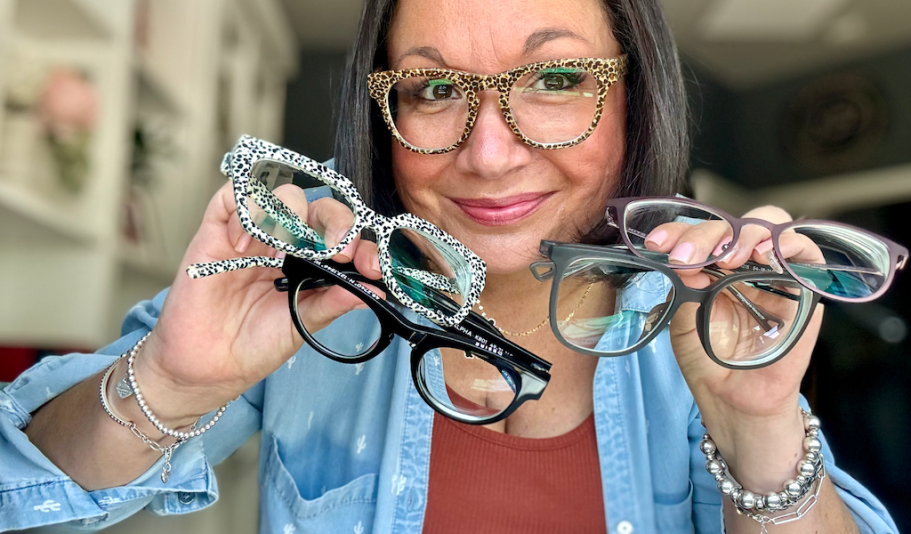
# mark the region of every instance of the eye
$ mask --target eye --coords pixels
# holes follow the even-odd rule
[[[571,89],[577,86],[583,82],[588,73],[574,69],[547,69],[536,73],[530,88],[537,91],[563,91]]]
[[[445,100],[459,97],[458,89],[452,81],[447,79],[432,79],[427,81],[423,88],[420,92],[419,97],[427,100]]]
[[[542,76],[541,80],[545,89],[552,90],[559,90],[564,88],[568,83],[565,77],[561,75],[551,73],[547,73]]]

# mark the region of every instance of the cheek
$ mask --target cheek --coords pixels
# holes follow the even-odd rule
[[[625,160],[627,123],[626,118],[625,95],[621,85],[618,91],[611,90],[608,95],[604,111],[597,127],[590,137],[575,147],[554,151],[550,155],[555,165],[561,168],[572,184],[573,198],[577,203],[582,203],[581,211],[600,214],[603,204],[617,189]]]
[[[391,159],[394,182],[397,194],[406,210],[418,216],[422,216],[419,212],[433,208],[429,193],[445,165],[446,155],[438,155],[430,157],[409,151],[394,141],[392,148]]]

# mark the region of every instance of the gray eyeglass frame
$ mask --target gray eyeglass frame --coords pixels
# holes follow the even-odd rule
[[[820,299],[820,295],[804,287],[787,273],[779,274],[771,269],[759,270],[759,266],[753,266],[748,270],[728,274],[710,267],[703,268],[707,273],[720,279],[703,289],[696,289],[686,286],[678,274],[665,264],[635,255],[622,245],[602,246],[565,243],[543,240],[540,246],[540,253],[550,260],[531,263],[530,268],[535,278],[542,282],[552,280],[549,306],[550,324],[555,337],[565,346],[579,353],[599,357],[617,357],[633,353],[648,345],[659,333],[667,327],[676,312],[683,303],[692,302],[699,304],[696,321],[697,333],[708,356],[717,364],[728,369],[756,369],[771,365],[786,355],[799,340],[806,328]],[[557,323],[557,302],[559,282],[573,263],[585,259],[606,262],[622,267],[658,271],[673,283],[673,296],[664,314],[639,341],[630,347],[614,352],[592,350],[570,343],[562,334]],[[773,283],[783,281],[791,282],[801,289],[796,295],[769,288],[763,290],[799,302],[798,315],[791,319],[793,324],[784,343],[761,358],[749,362],[735,363],[721,360],[713,351],[708,335],[711,315],[711,305],[719,293],[729,289],[758,321],[776,320],[774,316],[749,300],[731,285],[738,282]]]

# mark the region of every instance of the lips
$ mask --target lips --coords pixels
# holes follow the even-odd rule
[[[531,215],[550,197],[552,193],[527,193],[523,194],[493,199],[467,198],[455,198],[451,199],[468,217],[480,224],[487,226],[503,226],[517,222]]]

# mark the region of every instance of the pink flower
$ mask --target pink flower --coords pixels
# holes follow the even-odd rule
[[[81,131],[86,132],[93,129],[97,116],[97,98],[94,86],[79,73],[67,68],[57,68],[49,75],[39,102],[39,108],[41,117],[52,133],[64,135]]]

